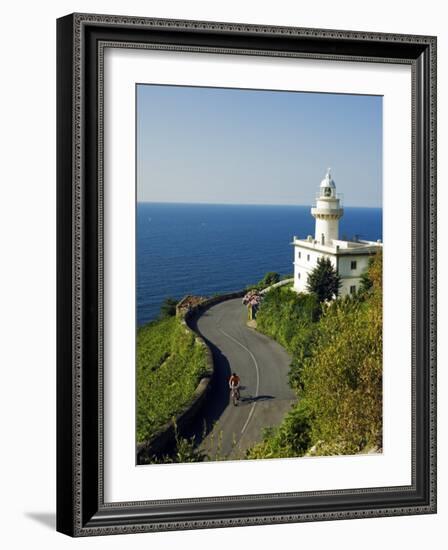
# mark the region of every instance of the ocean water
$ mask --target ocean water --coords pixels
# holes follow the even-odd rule
[[[137,322],[139,326],[157,318],[162,301],[169,296],[179,299],[187,294],[210,295],[238,290],[261,279],[267,271],[274,271],[284,275],[293,273],[293,249],[290,243],[294,234],[302,238],[314,234],[314,218],[310,215],[310,206],[207,205],[198,204],[138,203],[137,209]],[[345,207],[343,216],[340,222],[340,238],[351,238],[355,235],[362,239],[374,240],[382,239],[382,209]]]

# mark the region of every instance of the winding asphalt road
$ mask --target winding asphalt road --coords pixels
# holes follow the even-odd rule
[[[195,322],[193,326],[207,342],[214,356],[215,372],[212,389],[203,410],[202,419],[202,426],[196,426],[195,435],[203,438],[200,448],[212,458],[236,459],[243,456],[247,448],[262,440],[262,433],[264,428],[278,425],[295,400],[295,395],[288,385],[288,373],[291,357],[279,344],[246,325],[247,317],[247,309],[238,298],[219,303],[207,309]],[[241,399],[239,405],[235,407],[230,401],[228,381],[231,372],[235,372],[241,377]]]

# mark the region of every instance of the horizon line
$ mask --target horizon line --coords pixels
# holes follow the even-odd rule
[[[204,202],[193,202],[171,201],[157,201],[137,200],[136,203],[139,204],[152,204],[175,205],[193,205],[216,206],[270,206],[293,207],[312,207],[312,204],[299,204],[271,203],[226,203]],[[383,206],[371,206],[349,205],[343,205],[343,208],[362,208],[383,209]]]

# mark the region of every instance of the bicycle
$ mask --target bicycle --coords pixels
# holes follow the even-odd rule
[[[234,406],[237,406],[240,399],[240,392],[238,387],[232,386],[231,391],[231,399]]]

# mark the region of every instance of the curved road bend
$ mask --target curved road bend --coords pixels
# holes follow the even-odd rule
[[[288,384],[288,374],[291,358],[281,345],[246,326],[247,310],[239,298],[226,301],[210,307],[195,321],[194,327],[203,337],[212,349],[215,365],[215,374],[213,386],[203,410],[201,426],[195,426],[195,434],[199,436],[204,433],[204,423],[208,432],[199,447],[210,454],[213,461],[217,452],[220,458],[234,459],[242,457],[246,449],[262,439],[263,428],[278,425],[296,399],[295,395]],[[230,401],[230,393],[228,387],[228,379],[233,370],[241,377],[241,400],[236,408]]]

